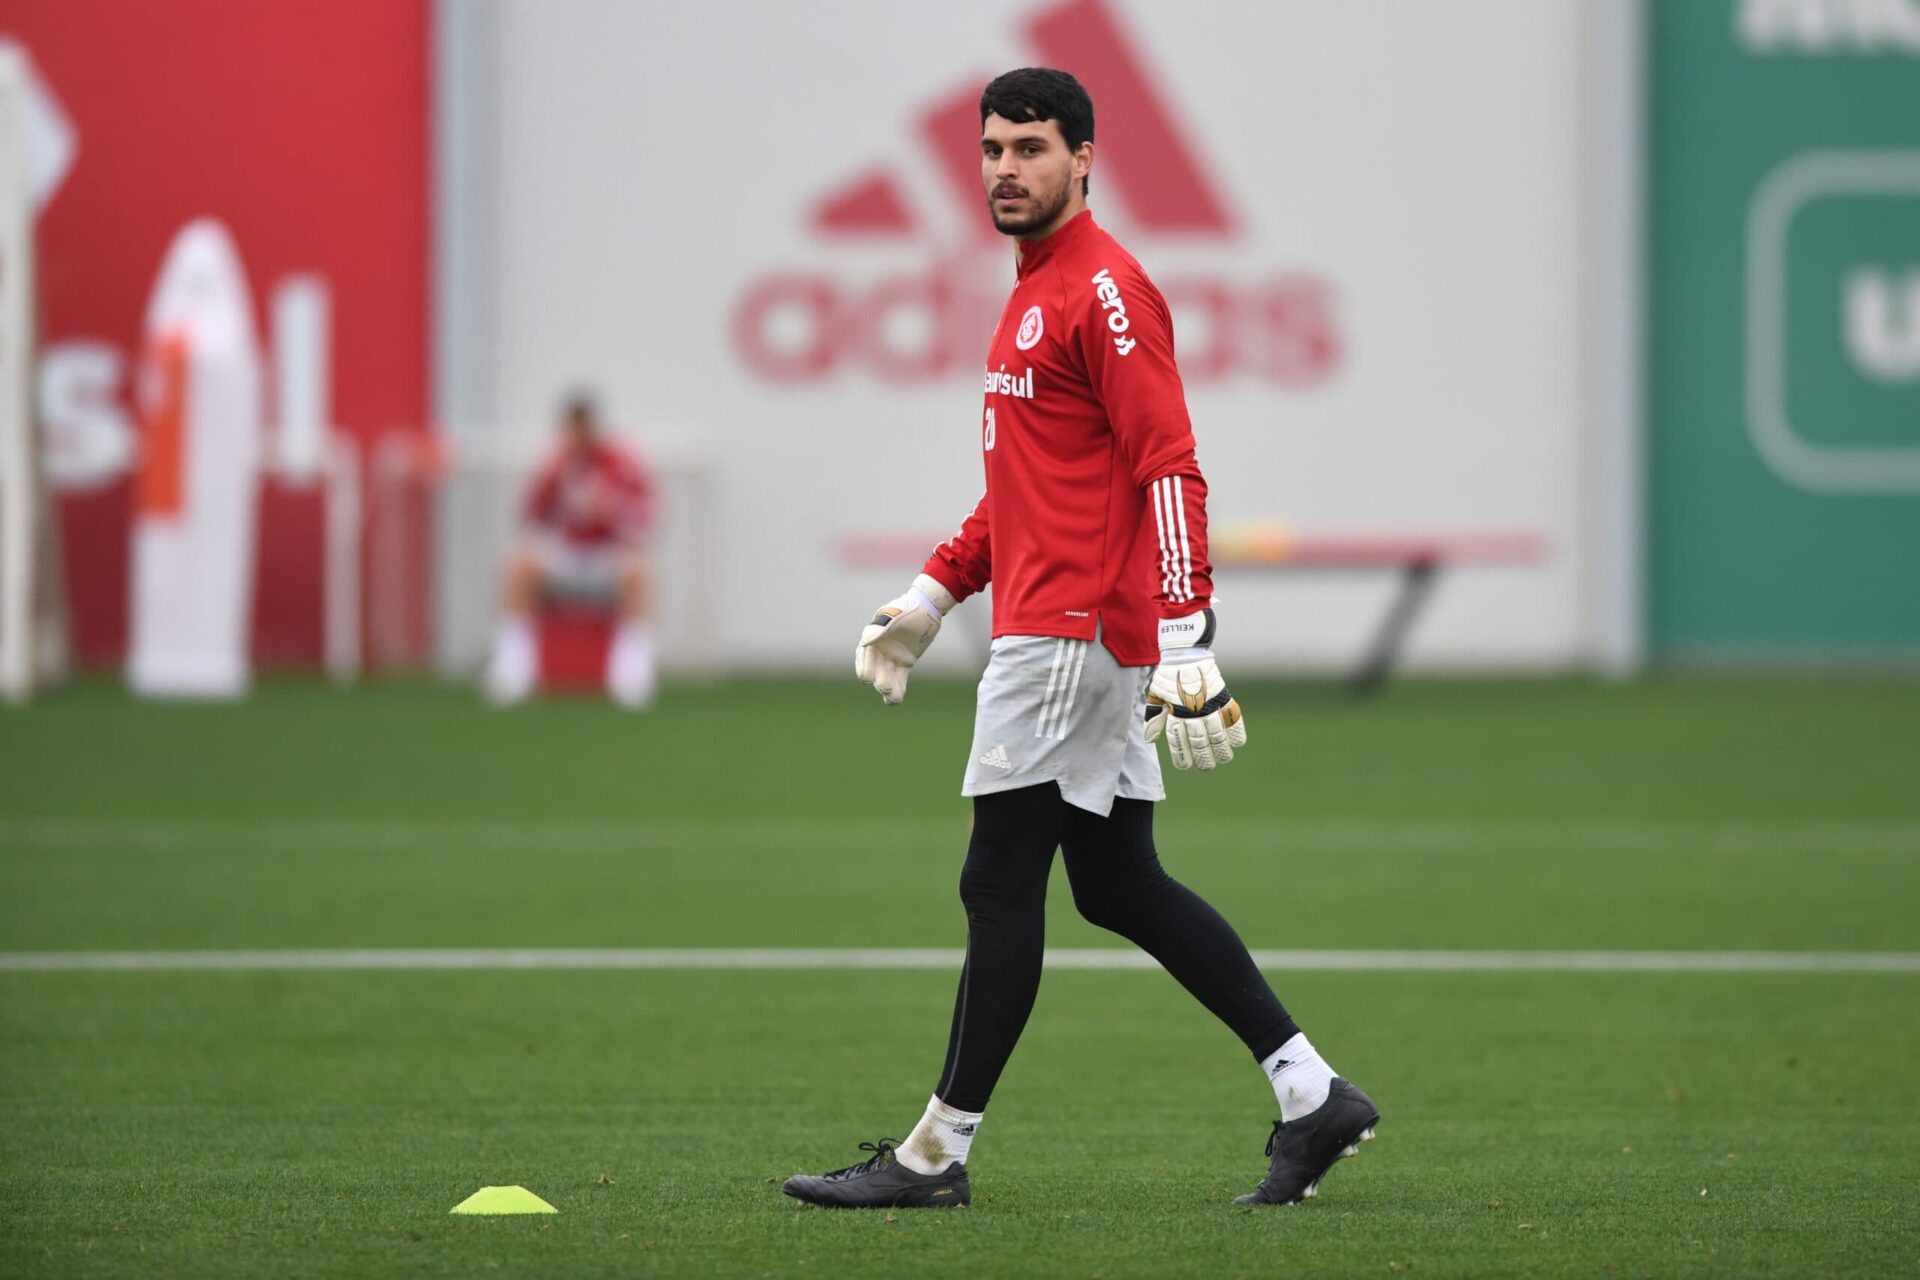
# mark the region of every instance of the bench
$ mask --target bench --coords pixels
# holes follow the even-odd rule
[[[1397,585],[1345,684],[1357,697],[1376,692],[1390,677],[1444,569],[1462,567],[1519,567],[1543,563],[1549,550],[1543,534],[1511,529],[1449,531],[1437,533],[1298,530],[1274,520],[1217,523],[1210,531],[1210,551],[1216,578],[1236,572],[1389,573]],[[837,548],[837,562],[849,568],[915,571],[948,535],[864,532],[844,535]]]

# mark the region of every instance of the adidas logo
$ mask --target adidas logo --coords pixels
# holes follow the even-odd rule
[[[816,384],[855,372],[890,387],[941,382],[969,366],[1002,309],[1011,273],[1006,242],[991,226],[981,177],[978,102],[982,87],[1001,67],[972,66],[926,102],[877,107],[912,119],[900,150],[924,159],[904,180],[892,158],[856,170],[796,210],[819,255],[811,265],[768,264],[749,279],[733,307],[728,329],[735,356],[752,377],[773,384]],[[1216,177],[1221,170],[1182,119],[1180,98],[1153,75],[1153,64],[1108,0],[1058,0],[1033,6],[1012,33],[1006,62],[1069,68],[1089,90],[1099,114],[1096,218],[1131,246],[1135,239],[1230,248],[1238,267],[1156,271],[1155,281],[1173,309],[1188,387],[1246,377],[1290,389],[1316,388],[1338,376],[1346,348],[1332,282],[1308,267],[1277,267],[1270,250],[1233,210]],[[920,262],[901,270],[899,247],[917,248]],[[1135,341],[1116,327],[1115,348],[1125,356]]]
[[[1270,1076],[1276,1078],[1287,1067],[1291,1065],[1289,1061],[1282,1059],[1276,1061],[1270,1070]]]
[[[964,1137],[970,1137],[974,1135],[978,1125],[971,1123],[954,1127],[953,1133],[957,1136]]]
[[[997,744],[979,758],[979,763],[987,766],[1005,771],[1011,771],[1013,764],[1003,745]]]

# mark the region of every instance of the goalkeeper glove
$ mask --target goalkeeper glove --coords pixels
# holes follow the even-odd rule
[[[903,700],[910,671],[938,633],[944,614],[957,604],[951,593],[931,576],[921,573],[903,595],[880,607],[863,631],[855,655],[855,675],[879,691],[888,705],[897,705]]]
[[[1226,686],[1210,648],[1215,631],[1214,613],[1210,608],[1182,618],[1163,620],[1160,625],[1160,662],[1151,679],[1147,695],[1145,734],[1150,743],[1165,735],[1171,761],[1176,769],[1209,769],[1232,760],[1236,748],[1246,745],[1247,734],[1241,710]]]

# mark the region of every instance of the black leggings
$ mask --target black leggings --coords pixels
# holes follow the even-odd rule
[[[1231,927],[1216,910],[1165,872],[1153,848],[1151,802],[1117,798],[1107,819],[1067,804],[1053,782],[975,799],[975,822],[959,887],[968,918],[968,941],[938,1098],[961,1111],[982,1112],[1028,1018],[1041,980],[1047,884],[1056,848],[1062,851],[1077,907],[1088,921],[1123,936],[1153,956],[1183,987],[1240,1037],[1258,1061],[1266,1058],[1299,1031]]]

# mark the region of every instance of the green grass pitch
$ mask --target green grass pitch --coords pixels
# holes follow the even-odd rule
[[[1381,1136],[1301,1208],[1245,1212],[1228,1201],[1258,1180],[1272,1097],[1237,1043],[1159,972],[1052,972],[976,1146],[971,1210],[884,1215],[808,1211],[778,1194],[781,1176],[853,1161],[856,1143],[910,1127],[939,1069],[955,975],[938,971],[0,972],[0,1275],[1537,1276],[1905,1275],[1920,1263],[1920,973],[1275,972],[1276,987],[1319,1045],[1382,1104]],[[970,686],[924,679],[897,710],[847,680],[676,685],[645,717],[579,702],[492,713],[460,689],[269,684],[245,707],[137,706],[111,687],[86,684],[0,718],[0,952],[489,947],[958,947]],[[1255,948],[1920,952],[1920,686],[1908,682],[1410,682],[1363,709],[1298,684],[1247,687],[1252,745],[1219,775],[1172,778],[1158,833],[1168,867],[1218,904]],[[446,1210],[488,1183],[523,1183],[559,1207],[555,1217],[470,1220]],[[1078,920],[1056,875],[1050,945],[1122,946]]]

